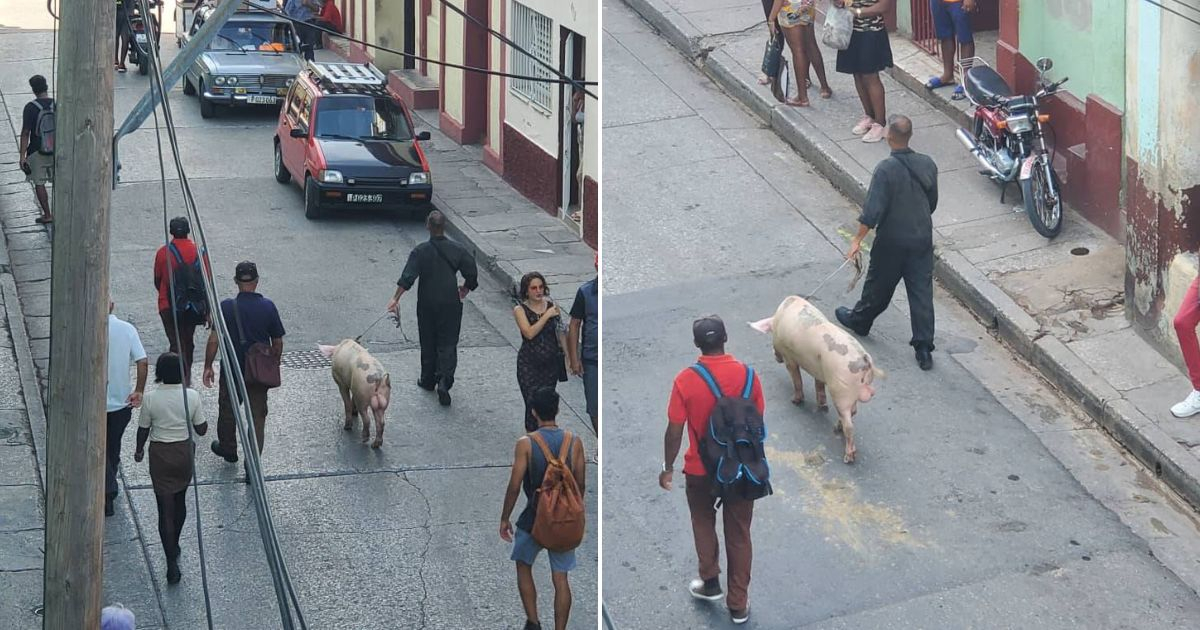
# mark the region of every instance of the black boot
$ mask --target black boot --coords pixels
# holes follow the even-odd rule
[[[926,371],[931,370],[933,366],[931,352],[929,349],[922,347],[918,347],[915,351],[916,360],[921,370]]]
[[[178,553],[176,556],[167,558],[167,571],[166,575],[168,584],[177,584],[181,579],[181,573],[178,564]]]
[[[856,335],[862,337],[867,336],[869,331],[854,326],[851,322],[851,318],[852,310],[846,307],[838,307],[835,311],[835,317],[841,325]]]

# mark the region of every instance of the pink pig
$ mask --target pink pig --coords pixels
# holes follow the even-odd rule
[[[815,306],[799,296],[789,296],[781,303],[773,317],[750,323],[751,327],[763,333],[773,333],[773,343],[776,361],[785,363],[794,384],[793,403],[799,405],[805,402],[801,369],[814,377],[819,411],[827,411],[826,388],[831,392],[839,418],[834,433],[843,432],[845,437],[844,462],[848,464],[855,461],[854,429],[852,418],[857,411],[858,402],[869,402],[875,393],[872,384],[876,376],[882,377],[884,373],[875,366],[870,356],[853,336],[828,320]]]
[[[374,419],[376,435],[371,448],[379,448],[382,443],[385,415],[390,399],[390,376],[379,361],[372,356],[365,348],[353,340],[345,339],[336,346],[318,345],[318,349],[326,358],[332,358],[332,374],[344,402],[345,415],[344,430],[352,430],[354,417],[362,415],[362,442],[366,443],[370,437],[368,410]]]

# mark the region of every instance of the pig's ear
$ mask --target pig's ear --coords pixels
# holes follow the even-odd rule
[[[883,370],[877,367],[873,367],[874,377],[882,379],[887,379],[887,373]]]
[[[748,322],[748,325],[754,329],[762,333],[767,333],[771,332],[773,318],[768,318],[754,322]]]
[[[323,356],[327,358],[331,358],[334,352],[335,348],[334,346],[329,346],[320,344],[316,344],[319,351]]]
[[[385,383],[390,389],[390,374],[386,374],[388,375],[385,375]]]

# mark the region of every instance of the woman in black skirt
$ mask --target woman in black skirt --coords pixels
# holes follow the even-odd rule
[[[537,430],[538,424],[532,413],[529,403],[529,394],[538,387],[556,388],[561,375],[565,375],[565,355],[561,350],[563,341],[560,329],[561,315],[558,307],[548,299],[548,287],[543,276],[537,272],[530,272],[521,279],[519,293],[522,302],[514,308],[514,315],[523,338],[517,359],[517,378],[525,405],[525,429],[530,432]]]
[[[158,509],[158,528],[167,562],[167,580],[169,584],[178,583],[181,577],[177,561],[180,553],[179,540],[186,518],[186,491],[193,474],[193,458],[194,444],[189,434],[188,423],[194,425],[196,434],[203,436],[207,430],[207,423],[202,419],[200,396],[196,390],[183,387],[180,355],[173,353],[164,353],[157,358],[154,378],[160,387],[144,396],[139,419],[135,461],[142,462],[147,438],[151,442],[149,456],[149,469]]]
[[[836,6],[848,6],[854,17],[852,37],[848,48],[838,52],[836,66],[838,73],[853,74],[857,91],[864,110],[864,116],[853,128],[853,134],[862,136],[862,141],[870,143],[881,141],[885,136],[886,118],[885,95],[879,72],[893,66],[892,54],[884,20],[884,16],[893,4],[893,0],[830,0]]]

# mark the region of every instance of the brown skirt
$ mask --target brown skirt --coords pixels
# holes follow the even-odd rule
[[[191,442],[186,440],[175,442],[150,442],[149,451],[149,469],[154,491],[157,495],[170,496],[186,489],[191,482],[193,467]]]

